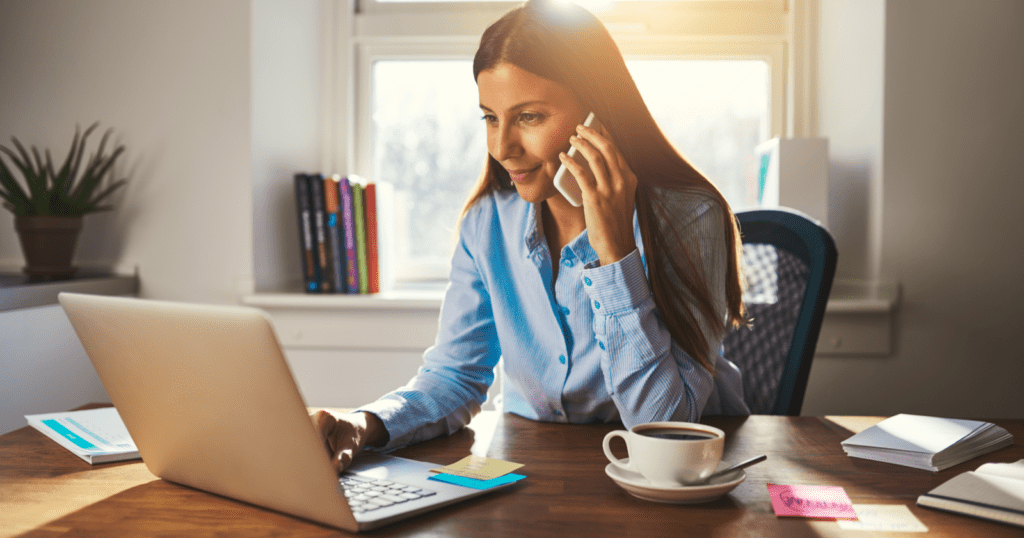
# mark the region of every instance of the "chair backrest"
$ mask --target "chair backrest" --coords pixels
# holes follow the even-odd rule
[[[799,416],[817,341],[836,268],[837,252],[833,238],[820,224],[793,209],[744,211],[737,213],[743,244],[743,268],[747,282],[744,300],[751,323],[748,328],[733,329],[724,340],[724,356],[736,364],[742,372],[745,396],[752,413]]]

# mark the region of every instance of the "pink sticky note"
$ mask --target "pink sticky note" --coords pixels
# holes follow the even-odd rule
[[[807,485],[778,485],[769,483],[767,486],[776,516],[791,516],[834,519],[838,518],[857,520],[857,515],[848,496],[842,487]]]

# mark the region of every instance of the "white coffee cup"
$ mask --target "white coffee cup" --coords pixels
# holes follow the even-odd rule
[[[719,464],[723,453],[725,434],[720,429],[698,423],[676,422],[653,422],[633,426],[629,431],[618,430],[608,433],[603,440],[603,448],[606,456],[612,464],[624,470],[640,474],[655,486],[664,487],[673,487],[703,483]],[[620,437],[626,442],[629,461],[617,459],[610,450],[610,440],[615,437]]]

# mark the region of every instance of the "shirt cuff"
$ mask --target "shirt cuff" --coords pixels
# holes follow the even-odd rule
[[[636,248],[630,254],[615,263],[591,269],[584,269],[582,276],[584,288],[591,300],[591,305],[595,314],[610,315],[633,310],[651,297],[651,291],[639,252]]]
[[[398,448],[403,445],[400,444],[401,433],[408,429],[398,417],[402,404],[400,401],[395,400],[384,397],[379,400],[360,407],[354,411],[354,413],[363,412],[369,413],[378,417],[384,425],[388,437],[388,441],[384,446],[376,447],[365,447],[365,450],[386,452]]]

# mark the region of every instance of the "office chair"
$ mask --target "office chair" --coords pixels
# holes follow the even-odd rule
[[[753,414],[766,414],[796,416],[800,413],[818,336],[836,268],[837,252],[833,238],[820,224],[794,209],[744,211],[737,213],[743,244],[742,265],[747,284],[743,299],[751,322],[749,327],[732,329],[723,341],[724,356],[736,364],[742,372],[745,398]]]

